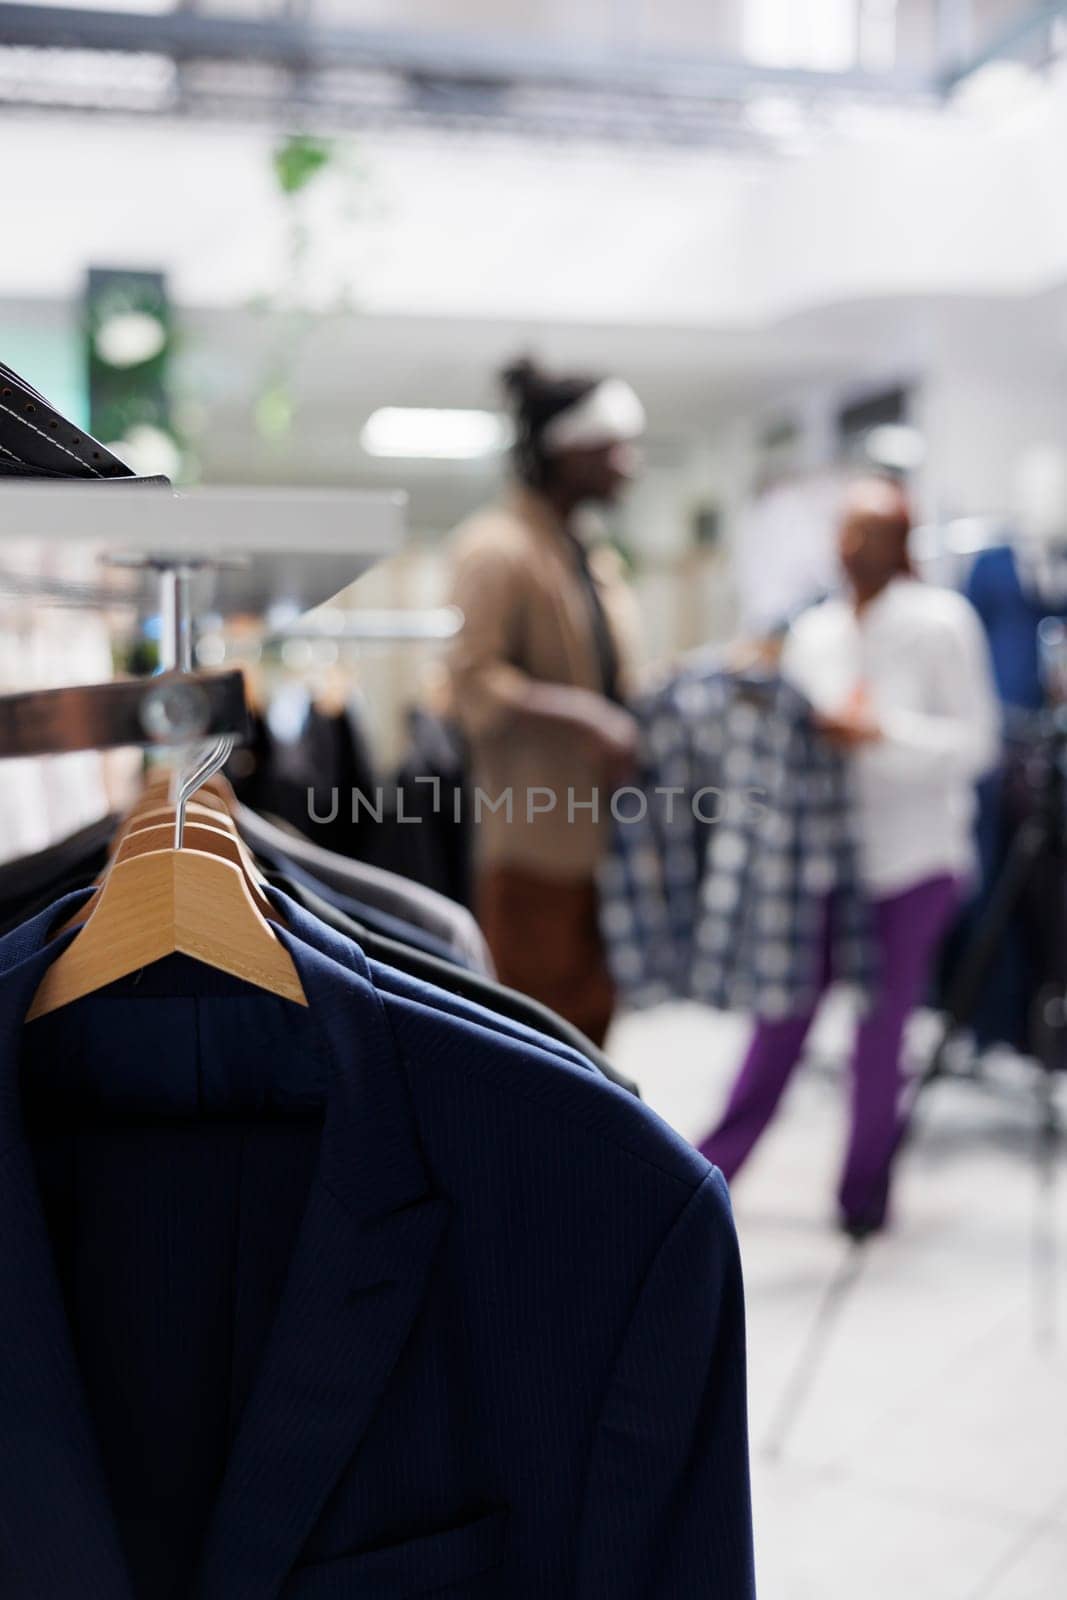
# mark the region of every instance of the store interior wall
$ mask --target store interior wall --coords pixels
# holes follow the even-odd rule
[[[752,620],[739,584],[754,492],[768,469],[768,438],[787,430],[789,471],[825,476],[841,465],[837,418],[845,405],[899,385],[927,450],[914,486],[921,520],[982,517],[1011,521],[1019,456],[1033,442],[1062,436],[1067,418],[1067,219],[1050,204],[1067,138],[1067,96],[1058,74],[1022,102],[963,101],[950,109],[843,107],[829,131],[772,162],[697,150],[616,152],[459,134],[369,133],[298,203],[281,201],[271,178],[272,135],[267,129],[156,122],[137,126],[130,184],[62,186],[69,199],[33,231],[12,230],[0,259],[0,339],[6,357],[73,415],[84,415],[80,297],[88,265],[162,268],[175,309],[174,411],[193,482],[327,483],[406,490],[413,547],[396,566],[365,580],[366,603],[433,604],[445,594],[444,541],[450,528],[500,489],[507,463],[372,459],[360,446],[360,428],[377,406],[497,407],[494,372],[523,350],[560,369],[626,375],[642,394],[650,417],[644,476],[610,528],[632,566],[653,661],[732,637]],[[7,114],[6,137],[33,137],[35,187],[68,173],[70,150],[115,163],[116,120]],[[400,705],[414,692],[429,652],[408,649],[374,688]],[[265,426],[261,400],[281,369],[287,391],[284,423]]]
[[[428,462],[369,458],[360,446],[360,428],[377,405],[493,406],[499,402],[492,375],[508,357],[525,348],[566,370],[621,371],[635,383],[649,408],[650,430],[642,476],[610,528],[630,562],[645,623],[646,656],[654,664],[701,645],[723,643],[767,615],[747,605],[743,593],[751,503],[764,461],[767,432],[787,422],[793,433],[787,466],[803,475],[832,474],[838,459],[837,416],[843,406],[900,382],[908,387],[912,420],[925,441],[928,457],[914,484],[921,519],[992,517],[1011,522],[1018,460],[1031,443],[1067,434],[1067,388],[1062,375],[1067,293],[988,299],[895,296],[871,303],[827,306],[751,340],[749,357],[716,331],[574,325],[325,314],[304,333],[295,359],[292,425],[280,437],[264,437],[255,414],[272,317],[256,311],[178,308],[177,415],[188,431],[196,476],[201,482],[333,483],[372,488],[401,486],[408,494],[411,547],[402,558],[360,581],[355,597],[360,604],[403,607],[439,604],[447,595],[446,547],[449,529],[504,486],[506,461]],[[78,416],[78,302],[24,298],[0,303],[0,340],[46,388]],[[434,647],[366,650],[356,668],[385,752],[402,747],[402,710],[433,680]],[[715,537],[703,544],[698,531],[710,524]],[[829,551],[832,496],[824,530]]]

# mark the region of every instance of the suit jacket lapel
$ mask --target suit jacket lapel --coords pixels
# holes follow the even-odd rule
[[[413,1130],[401,1065],[395,1055],[382,1003],[370,982],[288,937],[316,1023],[322,1027],[330,1053],[330,1084],[320,1163],[288,1273],[282,1303],[229,1460],[203,1556],[197,1600],[268,1600],[277,1594],[339,1477],[354,1455],[419,1311],[431,1262],[445,1222],[446,1205],[431,1194]],[[301,913],[293,906],[291,922],[298,933]]]
[[[2,942],[0,954],[0,1276],[0,1593],[12,1600],[42,1600],[53,1596],[77,1595],[89,1600],[133,1600],[53,1264],[51,1245],[39,1201],[36,1177],[22,1126],[18,1068],[23,1020],[44,973],[71,936],[44,947],[49,927],[65,915],[64,902]]]

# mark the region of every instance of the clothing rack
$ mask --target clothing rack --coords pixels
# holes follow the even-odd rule
[[[117,485],[5,485],[0,501],[0,591],[103,609],[141,603],[155,582],[163,625],[160,676],[150,679],[0,695],[0,756],[23,756],[126,745],[158,746],[247,733],[241,672],[193,673],[192,622],[199,610],[262,616],[281,610],[291,615],[326,601],[378,561],[398,551],[404,537],[402,495],[328,491],[222,489],[176,494],[155,487],[134,492]]]
[[[428,608],[387,608],[350,611],[337,608],[323,608],[293,622],[268,629],[266,643],[290,641],[356,643],[445,642],[455,637],[464,625],[463,613],[454,605]]]
[[[610,1068],[570,1024],[498,985],[455,945],[457,906],[430,891],[333,856],[316,875],[284,830],[244,813],[217,770],[245,713],[239,673],[194,673],[192,619],[207,611],[256,618],[262,635],[294,624],[399,545],[400,503],[357,496],[41,487],[0,492],[0,572],[91,585],[102,565],[128,602],[162,614],[160,676],[0,698],[0,756],[6,725],[41,752],[105,739],[193,747],[175,778],[149,775],[137,799],[87,840],[67,837],[14,862],[15,919],[0,940],[0,1361],[5,1411],[0,1440],[3,1600],[90,1594],[97,1600],[171,1600],[362,1594],[622,1595],[638,1572],[646,1600],[674,1600],[714,1581],[735,1600],[753,1596],[741,1275],[736,1237],[722,1183],[636,1100],[609,1084]],[[69,616],[41,630],[61,672]]]
[[[137,495],[121,490],[38,484],[1,502],[8,513],[0,567],[25,584],[40,572],[51,583],[65,580],[63,554],[75,551],[81,581],[88,561],[131,577],[135,592],[143,592],[145,579],[156,579],[162,623],[161,674],[144,682],[96,684],[0,697],[0,757],[120,746],[170,746],[183,754],[165,792],[147,790],[130,814],[83,930],[47,973],[26,1015],[34,1020],[121,977],[139,963],[182,952],[300,1004],[308,1003],[292,958],[271,929],[276,917],[255,865],[240,844],[235,828],[204,827],[198,812],[194,845],[184,850],[189,801],[222,769],[237,742],[250,734],[242,673],[204,674],[193,672],[194,610],[209,598],[216,608],[261,614],[269,602],[290,610],[328,598],[390,549],[382,535],[395,529],[396,500],[376,497],[377,522],[354,540],[352,516],[344,517],[346,542],[357,547],[341,567],[341,510],[352,511],[351,497],[311,495],[313,506],[300,506],[301,496],[282,496],[287,516],[277,517],[278,501],[231,490],[223,495],[175,496],[160,487]],[[307,529],[297,562],[290,552],[293,526]],[[136,819],[145,809],[156,826],[141,838]]]
[[[374,563],[398,550],[403,537],[403,496],[325,491],[208,490],[176,495],[166,486],[129,486],[37,483],[6,486],[0,504],[0,591],[81,606],[143,605],[154,580],[162,619],[161,672],[155,678],[0,694],[0,758],[132,747],[208,750],[194,773],[210,775],[249,734],[248,710],[241,671],[198,673],[193,670],[193,616],[198,612],[295,615],[332,597]],[[175,841],[182,842],[185,800],[178,804]]]
[[[176,746],[223,735],[244,736],[247,722],[243,678],[239,670],[222,673],[169,673],[148,679],[0,695],[0,757],[35,756],[93,749],[103,750],[134,746]]]

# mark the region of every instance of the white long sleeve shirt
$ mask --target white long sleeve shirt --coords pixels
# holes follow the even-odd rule
[[[891,896],[939,874],[968,875],[974,868],[973,829],[976,781],[995,764],[999,747],[1000,714],[984,632],[970,603],[959,594],[906,577],[895,578],[859,615],[848,598],[833,598],[801,614],[787,637],[782,672],[822,713],[841,714],[857,689],[863,688],[885,737],[854,752],[860,861],[866,886],[876,896]]]

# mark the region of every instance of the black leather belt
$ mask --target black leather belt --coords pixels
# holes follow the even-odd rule
[[[49,477],[69,479],[108,480],[133,476],[129,467],[104,445],[62,416],[30,385],[0,361],[0,477]]]

